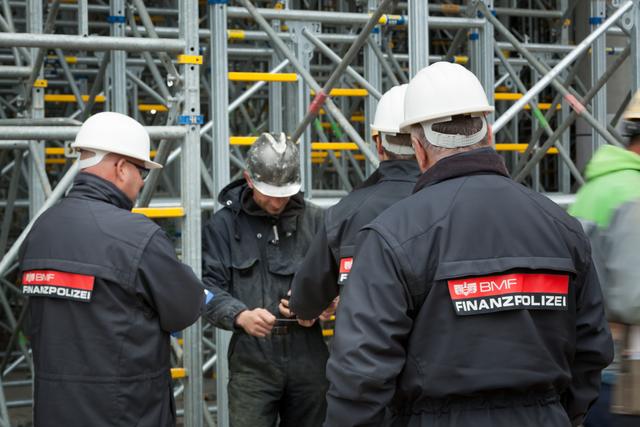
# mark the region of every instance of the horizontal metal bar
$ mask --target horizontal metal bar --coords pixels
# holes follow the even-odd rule
[[[366,24],[369,19],[369,15],[364,13],[329,12],[306,10],[275,9],[258,8],[258,12],[267,20],[274,19],[284,20],[307,21],[347,25],[352,24]],[[484,19],[447,17],[443,17],[429,16],[429,29],[435,29],[458,28],[478,28],[485,24]],[[245,8],[239,7],[228,7],[228,18],[251,18],[251,16]],[[408,19],[405,15],[404,20],[408,23]]]
[[[31,71],[31,67],[25,66],[0,66],[0,77],[13,77],[18,78],[29,77]]]
[[[87,37],[71,35],[49,34],[21,33],[0,33],[0,47],[29,47],[52,48],[60,48],[68,50],[85,50],[90,51],[113,50],[122,50],[130,52],[157,51],[176,53],[184,52],[185,44],[183,40],[175,39],[161,39],[118,37],[88,36]]]
[[[14,126],[0,126],[0,140],[73,140],[80,128],[79,126],[32,126],[28,127]],[[181,126],[148,126],[146,129],[152,139],[179,139],[184,137],[186,133],[186,129]]]

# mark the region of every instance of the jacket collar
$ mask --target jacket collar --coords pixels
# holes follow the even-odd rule
[[[450,156],[439,161],[425,172],[422,175],[418,180],[414,189],[414,194],[424,188],[446,180],[463,176],[467,176],[487,174],[494,174],[509,177],[507,169],[501,156],[491,147],[482,148]]]
[[[380,163],[379,167],[356,189],[360,189],[373,186],[382,181],[415,181],[420,174],[420,171],[417,162],[414,160],[387,160]]]
[[[73,198],[93,200],[101,201],[129,211],[133,208],[133,202],[118,188],[114,184],[95,175],[81,171],[74,180],[73,186],[67,197]]]

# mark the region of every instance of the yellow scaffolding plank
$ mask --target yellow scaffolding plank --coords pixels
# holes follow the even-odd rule
[[[364,97],[368,96],[368,92],[366,89],[352,88],[335,88],[330,91],[330,96],[335,97],[345,96],[346,97]],[[311,91],[311,95],[315,97],[315,91]]]
[[[354,143],[342,142],[312,142],[311,146],[312,150],[359,150],[358,146]]]
[[[187,376],[185,368],[171,368],[171,375],[172,379],[179,379],[184,378]]]
[[[45,94],[44,98],[45,102],[71,103],[76,102],[76,97],[72,94]],[[95,102],[100,103],[105,103],[105,96],[101,95],[96,96]],[[89,95],[82,95],[83,101],[88,102],[89,98]]]
[[[54,164],[64,164],[66,163],[66,159],[64,158],[53,158],[51,159],[45,159],[45,164],[49,165]]]
[[[256,136],[234,136],[230,137],[230,144],[233,145],[252,145],[253,143],[257,138]]]
[[[146,216],[149,218],[172,218],[183,217],[185,214],[183,207],[178,206],[176,207],[146,208],[135,208],[131,211],[134,213],[138,213]]]
[[[203,63],[203,56],[201,55],[190,55],[182,54],[177,56],[177,63],[180,64],[187,64],[202,65]]]
[[[168,108],[161,104],[139,104],[138,106],[138,110],[142,112],[164,112],[168,111]]]
[[[298,79],[298,75],[295,73],[277,73],[255,72],[229,72],[228,77],[230,81],[236,81],[253,82],[257,81],[276,82],[296,82]]]
[[[495,145],[496,151],[514,151],[522,153],[526,150],[528,144],[522,143],[505,143],[501,144],[499,143]],[[558,154],[557,148],[549,148],[546,154]]]
[[[65,153],[64,148],[62,147],[49,147],[45,148],[45,154],[48,155],[64,155]]]
[[[503,93],[499,92],[494,94],[494,99],[497,101],[516,101],[522,98],[524,94],[518,93],[510,93],[512,92]]]

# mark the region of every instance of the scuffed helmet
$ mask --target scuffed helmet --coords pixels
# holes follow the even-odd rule
[[[286,137],[285,133],[262,133],[248,150],[246,163],[248,172],[256,189],[262,194],[273,197],[289,197],[299,193],[301,186],[300,162],[298,146]]]

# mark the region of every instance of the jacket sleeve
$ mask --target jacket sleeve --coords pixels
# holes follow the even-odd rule
[[[233,297],[229,292],[232,287],[231,252],[229,230],[219,212],[205,226],[203,230],[202,249],[203,271],[203,283],[208,290],[213,293],[213,297],[209,303],[204,306],[203,315],[217,327],[229,330],[235,330],[234,322],[237,315],[248,308],[243,302]]]
[[[376,426],[382,425],[385,409],[391,401],[395,391],[397,378],[405,364],[406,352],[404,345],[414,322],[408,314],[411,304],[410,297],[403,284],[401,269],[395,251],[377,231],[365,229],[359,234],[355,261],[349,277],[349,284],[344,289],[336,317],[336,334],[327,368],[327,375],[330,385],[327,397],[328,406],[325,427]]]
[[[632,325],[640,325],[640,267],[640,201],[636,201],[621,206],[618,210],[605,234],[606,246],[604,291],[610,319]]]
[[[577,426],[581,424],[589,408],[598,397],[600,386],[601,371],[610,364],[613,359],[613,343],[605,316],[603,300],[599,281],[589,253],[589,260],[582,275],[578,276],[576,294],[576,343],[575,354],[571,369],[572,378],[570,386],[563,399],[565,407],[573,426]]]
[[[328,242],[326,228],[323,224],[311,243],[306,255],[292,282],[290,304],[291,308],[298,318],[305,319],[316,319],[329,305],[338,294],[338,269]]]
[[[196,321],[200,315],[200,311],[204,298],[204,289],[201,282],[190,267],[179,261],[172,244],[163,230],[158,230],[151,238],[142,254],[138,270],[138,277],[137,284],[141,285],[138,290],[144,300],[157,311],[162,329],[168,332],[172,332],[182,330]]]

